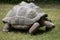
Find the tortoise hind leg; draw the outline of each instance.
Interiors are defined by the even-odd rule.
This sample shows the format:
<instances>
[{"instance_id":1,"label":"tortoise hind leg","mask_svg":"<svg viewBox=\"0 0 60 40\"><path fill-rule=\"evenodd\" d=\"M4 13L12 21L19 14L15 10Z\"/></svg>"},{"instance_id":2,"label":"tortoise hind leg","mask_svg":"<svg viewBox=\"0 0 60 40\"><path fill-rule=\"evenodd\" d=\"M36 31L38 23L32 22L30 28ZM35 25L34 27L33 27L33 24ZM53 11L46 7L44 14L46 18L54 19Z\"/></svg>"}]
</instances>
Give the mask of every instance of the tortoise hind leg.
<instances>
[{"instance_id":1,"label":"tortoise hind leg","mask_svg":"<svg viewBox=\"0 0 60 40\"><path fill-rule=\"evenodd\" d=\"M30 35L31 34L35 32L39 27L40 24L37 22L36 23L35 22L29 30Z\"/></svg>"},{"instance_id":2,"label":"tortoise hind leg","mask_svg":"<svg viewBox=\"0 0 60 40\"><path fill-rule=\"evenodd\" d=\"M3 28L3 32L8 32L10 28L10 24L6 23L5 23Z\"/></svg>"}]
</instances>

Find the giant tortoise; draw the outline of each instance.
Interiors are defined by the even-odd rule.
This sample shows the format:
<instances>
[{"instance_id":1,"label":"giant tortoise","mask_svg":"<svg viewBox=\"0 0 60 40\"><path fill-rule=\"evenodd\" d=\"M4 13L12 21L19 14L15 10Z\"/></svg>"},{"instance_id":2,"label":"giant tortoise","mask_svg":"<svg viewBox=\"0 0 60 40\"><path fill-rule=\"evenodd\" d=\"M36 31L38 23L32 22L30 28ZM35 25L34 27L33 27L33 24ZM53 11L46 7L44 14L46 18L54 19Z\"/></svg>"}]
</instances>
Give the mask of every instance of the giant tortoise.
<instances>
[{"instance_id":1,"label":"giant tortoise","mask_svg":"<svg viewBox=\"0 0 60 40\"><path fill-rule=\"evenodd\" d=\"M31 2L31 3L22 2L19 4L14 6L8 13L5 18L2 19L4 20L2 20L4 24L3 30L4 32L8 32L10 29L12 27L16 29L28 29L29 34L30 33L34 33L39 27L44 26L46 27L46 30L50 30L50 29L54 28L54 24L52 23L50 19L46 18L49 16L43 12L42 12L40 7Z\"/></svg>"}]
</instances>

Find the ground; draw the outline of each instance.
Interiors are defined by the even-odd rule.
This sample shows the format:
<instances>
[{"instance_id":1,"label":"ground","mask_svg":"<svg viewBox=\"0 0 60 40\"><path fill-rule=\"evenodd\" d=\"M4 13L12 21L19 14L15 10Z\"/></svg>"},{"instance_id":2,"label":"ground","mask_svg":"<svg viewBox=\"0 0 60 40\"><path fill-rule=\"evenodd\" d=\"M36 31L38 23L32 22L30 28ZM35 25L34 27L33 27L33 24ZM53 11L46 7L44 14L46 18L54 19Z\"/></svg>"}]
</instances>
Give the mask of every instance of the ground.
<instances>
[{"instance_id":1,"label":"ground","mask_svg":"<svg viewBox=\"0 0 60 40\"><path fill-rule=\"evenodd\" d=\"M48 32L42 31L46 29L42 28L41 27L42 30L38 31L36 35L30 35L29 33L23 32L17 31L19 32L13 32L15 31L9 32L8 33L2 32L2 31L4 24L2 22L3 17L4 18L7 13L14 5L10 4L0 4L0 40L60 40L60 5L54 4L49 5L51 4L47 5L49 4L44 5L46 4L41 4L40 6L44 12L48 14L48 17L52 20L55 25L55 28L51 31Z\"/></svg>"}]
</instances>

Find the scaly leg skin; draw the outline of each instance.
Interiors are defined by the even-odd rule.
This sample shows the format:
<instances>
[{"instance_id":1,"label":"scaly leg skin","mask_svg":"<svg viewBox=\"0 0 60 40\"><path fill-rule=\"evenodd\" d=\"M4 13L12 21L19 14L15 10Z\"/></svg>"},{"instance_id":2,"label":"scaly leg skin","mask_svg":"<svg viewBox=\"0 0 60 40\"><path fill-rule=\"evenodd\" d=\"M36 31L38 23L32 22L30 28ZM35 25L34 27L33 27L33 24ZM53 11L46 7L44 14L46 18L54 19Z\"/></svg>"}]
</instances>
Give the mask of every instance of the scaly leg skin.
<instances>
[{"instance_id":1,"label":"scaly leg skin","mask_svg":"<svg viewBox=\"0 0 60 40\"><path fill-rule=\"evenodd\" d=\"M7 23L5 23L3 28L3 32L8 32L10 27L11 26Z\"/></svg>"},{"instance_id":2,"label":"scaly leg skin","mask_svg":"<svg viewBox=\"0 0 60 40\"><path fill-rule=\"evenodd\" d=\"M29 30L29 33L32 34L38 29L40 24L37 22L36 23L35 22Z\"/></svg>"}]
</instances>

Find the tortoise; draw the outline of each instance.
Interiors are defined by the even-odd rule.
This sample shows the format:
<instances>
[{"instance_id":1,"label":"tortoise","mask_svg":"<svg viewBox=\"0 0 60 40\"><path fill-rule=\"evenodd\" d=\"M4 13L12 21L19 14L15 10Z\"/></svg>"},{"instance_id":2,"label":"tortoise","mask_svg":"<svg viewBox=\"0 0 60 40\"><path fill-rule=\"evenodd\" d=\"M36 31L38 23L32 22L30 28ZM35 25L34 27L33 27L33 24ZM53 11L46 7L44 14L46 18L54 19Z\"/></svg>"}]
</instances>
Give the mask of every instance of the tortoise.
<instances>
[{"instance_id":1,"label":"tortoise","mask_svg":"<svg viewBox=\"0 0 60 40\"><path fill-rule=\"evenodd\" d=\"M54 28L55 25L51 22L51 20L47 18L48 16L46 13L42 12L41 8L33 3L31 2L32 3L21 2L21 3L14 6L7 14L5 18L2 19L4 20L2 20L4 24L3 31L5 32L9 32L10 28L12 27L16 29L26 29L27 31L27 28L29 33L33 33L40 27L45 26L46 28L46 30L50 30L50 29Z\"/></svg>"}]
</instances>

